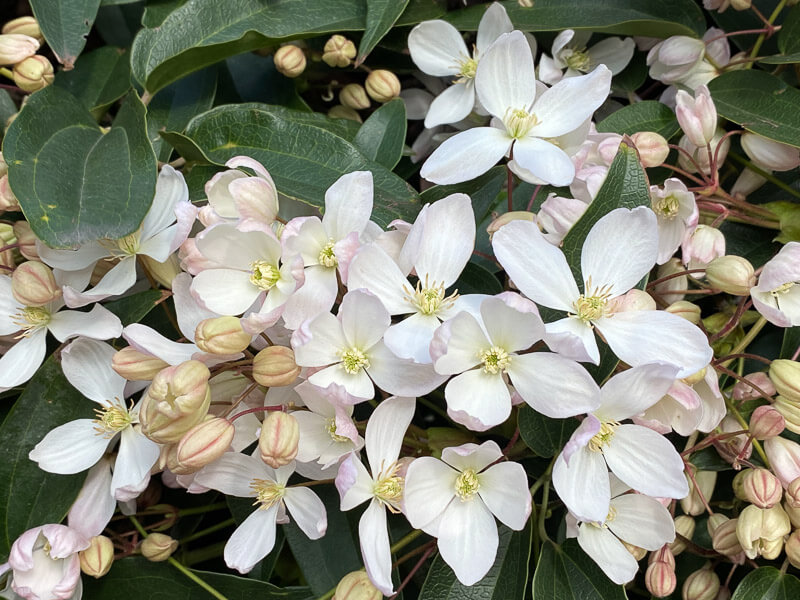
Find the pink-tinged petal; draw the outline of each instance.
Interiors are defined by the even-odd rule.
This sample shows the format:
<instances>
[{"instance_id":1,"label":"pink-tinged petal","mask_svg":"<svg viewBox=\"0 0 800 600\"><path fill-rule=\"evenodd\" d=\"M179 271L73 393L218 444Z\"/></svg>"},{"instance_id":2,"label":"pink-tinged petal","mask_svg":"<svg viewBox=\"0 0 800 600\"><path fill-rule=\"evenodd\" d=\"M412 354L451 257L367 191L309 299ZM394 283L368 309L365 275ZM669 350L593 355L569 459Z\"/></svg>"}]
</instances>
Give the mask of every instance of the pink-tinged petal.
<instances>
[{"instance_id":1,"label":"pink-tinged petal","mask_svg":"<svg viewBox=\"0 0 800 600\"><path fill-rule=\"evenodd\" d=\"M400 453L403 437L413 417L415 409L415 398L408 398L393 397L381 402L370 417L367 426L365 437L367 454L371 472L376 478L379 473L397 460Z\"/></svg>"},{"instance_id":2,"label":"pink-tinged petal","mask_svg":"<svg viewBox=\"0 0 800 600\"><path fill-rule=\"evenodd\" d=\"M141 229L142 239L147 239L164 230L176 220L175 208L180 202L189 202L189 195L188 188L181 173L170 166L166 165L161 168L156 184L155 195L150 208L143 221Z\"/></svg>"},{"instance_id":3,"label":"pink-tinged petal","mask_svg":"<svg viewBox=\"0 0 800 600\"><path fill-rule=\"evenodd\" d=\"M695 373L708 365L713 355L706 336L698 327L682 318L664 311L628 311L596 320L594 324L604 337L614 353L622 360L632 366L637 366L654 362L668 363L679 367L677 378L683 378Z\"/></svg>"},{"instance_id":4,"label":"pink-tinged petal","mask_svg":"<svg viewBox=\"0 0 800 600\"><path fill-rule=\"evenodd\" d=\"M192 277L187 273L180 273L173 279L172 286L173 298L175 305L176 316L181 333L188 339L193 342L197 325L203 320L220 316L216 313L207 309L200 305L190 291L192 282Z\"/></svg>"},{"instance_id":5,"label":"pink-tinged petal","mask_svg":"<svg viewBox=\"0 0 800 600\"><path fill-rule=\"evenodd\" d=\"M15 320L15 316L25 307L15 299L12 294L12 282L11 277L4 275L0 275L0 335L9 335L20 330L19 324Z\"/></svg>"},{"instance_id":6,"label":"pink-tinged petal","mask_svg":"<svg viewBox=\"0 0 800 600\"><path fill-rule=\"evenodd\" d=\"M227 269L210 269L198 273L194 279L191 287L192 291L207 309L221 315L239 315L245 312L254 302L263 291L251 283L249 272Z\"/></svg>"},{"instance_id":7,"label":"pink-tinged petal","mask_svg":"<svg viewBox=\"0 0 800 600\"><path fill-rule=\"evenodd\" d=\"M359 522L359 537L362 554L367 574L374 586L386 596L391 596L394 592L393 584L391 579L392 563L388 530L386 519L386 510L378 500L373 500L364 512Z\"/></svg>"},{"instance_id":8,"label":"pink-tinged petal","mask_svg":"<svg viewBox=\"0 0 800 600\"><path fill-rule=\"evenodd\" d=\"M442 460L459 471L464 471L470 469L479 472L502 457L502 452L496 442L489 440L479 445L472 443L463 444L457 447L451 447L445 448L442 452Z\"/></svg>"},{"instance_id":9,"label":"pink-tinged petal","mask_svg":"<svg viewBox=\"0 0 800 600\"><path fill-rule=\"evenodd\" d=\"M36 248L39 256L43 262L54 268L61 269L65 271L75 271L83 269L95 263L99 260L108 256L108 250L98 242L90 242L83 245L74 250L66 249L51 249L42 242L37 240Z\"/></svg>"},{"instance_id":10,"label":"pink-tinged petal","mask_svg":"<svg viewBox=\"0 0 800 600\"><path fill-rule=\"evenodd\" d=\"M563 150L551 142L535 137L526 137L516 141L513 148L513 160L509 165L515 173L524 180L540 180L555 186L565 186L571 184L575 177L575 170L573 162ZM520 166L521 170L513 167Z\"/></svg>"},{"instance_id":11,"label":"pink-tinged petal","mask_svg":"<svg viewBox=\"0 0 800 600\"><path fill-rule=\"evenodd\" d=\"M157 357L171 365L176 365L191 359L199 349L193 344L174 342L147 326L138 323L134 323L124 327L123 336L130 345L141 352Z\"/></svg>"},{"instance_id":12,"label":"pink-tinged petal","mask_svg":"<svg viewBox=\"0 0 800 600\"><path fill-rule=\"evenodd\" d=\"M574 311L573 303L580 295L571 271L561 250L547 242L535 224L518 220L504 225L493 235L493 248L496 257L520 291L536 303L553 308L568 311Z\"/></svg>"},{"instance_id":13,"label":"pink-tinged petal","mask_svg":"<svg viewBox=\"0 0 800 600\"><path fill-rule=\"evenodd\" d=\"M352 374L345 371L341 363L338 363L316 372L309 377L308 381L317 386L325 388L333 384L341 385L346 389L347 393L361 400L372 399L375 393L374 385L367 372L361 369ZM370 354L369 359L372 358Z\"/></svg>"},{"instance_id":14,"label":"pink-tinged petal","mask_svg":"<svg viewBox=\"0 0 800 600\"><path fill-rule=\"evenodd\" d=\"M160 263L166 261L172 253L182 243L175 243L177 231L177 226L171 226L164 230L159 232L149 239L143 240L137 253L145 255Z\"/></svg>"},{"instance_id":15,"label":"pink-tinged petal","mask_svg":"<svg viewBox=\"0 0 800 600\"><path fill-rule=\"evenodd\" d=\"M360 235L366 227L371 215L373 206L373 177L371 171L357 171L341 177L329 187L325 194L325 210L322 221L328 236L335 241L339 241L354 232Z\"/></svg>"},{"instance_id":16,"label":"pink-tinged petal","mask_svg":"<svg viewBox=\"0 0 800 600\"><path fill-rule=\"evenodd\" d=\"M611 71L612 75L616 75L626 67L632 58L635 48L635 41L631 38L621 38L615 37L602 40L588 49L587 53L593 65L603 64Z\"/></svg>"},{"instance_id":17,"label":"pink-tinged petal","mask_svg":"<svg viewBox=\"0 0 800 600\"><path fill-rule=\"evenodd\" d=\"M338 315L341 322L342 331L349 346L357 348L365 352L372 347L382 338L384 333L391 323L390 315L377 296L360 290L354 290L345 295L340 306Z\"/></svg>"},{"instance_id":18,"label":"pink-tinged petal","mask_svg":"<svg viewBox=\"0 0 800 600\"><path fill-rule=\"evenodd\" d=\"M257 458L243 454L232 452L228 452L216 461L206 466L195 475L195 480L201 485L208 488L217 490L227 495L242 497L253 497L257 495L250 484L253 479L266 478L266 472L265 465Z\"/></svg>"},{"instance_id":19,"label":"pink-tinged petal","mask_svg":"<svg viewBox=\"0 0 800 600\"><path fill-rule=\"evenodd\" d=\"M592 451L588 447L584 447L572 454L568 466L563 455L559 456L554 465L552 479L555 490L568 509L580 519L585 521L604 522L609 511L610 501L610 489L609 476L605 461L601 453Z\"/></svg>"},{"instance_id":20,"label":"pink-tinged petal","mask_svg":"<svg viewBox=\"0 0 800 600\"><path fill-rule=\"evenodd\" d=\"M4 353L0 358L0 389L9 389L27 381L31 378L44 360L46 352L46 329L42 328L33 331L30 335L21 339Z\"/></svg>"},{"instance_id":21,"label":"pink-tinged petal","mask_svg":"<svg viewBox=\"0 0 800 600\"><path fill-rule=\"evenodd\" d=\"M416 362L428 364L432 362L429 347L435 331L442 324L436 316L419 313L415 313L388 328L384 335L384 341L387 347L400 358L411 359Z\"/></svg>"},{"instance_id":22,"label":"pink-tinged petal","mask_svg":"<svg viewBox=\"0 0 800 600\"><path fill-rule=\"evenodd\" d=\"M529 354L514 356L508 369L508 373L512 383L519 394L534 410L552 418L564 418L592 411L600 405L600 395L596 384L585 368L576 362L553 353L538 352Z\"/></svg>"},{"instance_id":23,"label":"pink-tinged petal","mask_svg":"<svg viewBox=\"0 0 800 600\"><path fill-rule=\"evenodd\" d=\"M600 65L587 75L575 77L567 77L561 80L539 97L533 107L532 111L540 122L531 129L530 135L542 138L556 137L577 129L587 119L591 117L594 112L607 98L610 90L611 72L605 65Z\"/></svg>"},{"instance_id":24,"label":"pink-tinged petal","mask_svg":"<svg viewBox=\"0 0 800 600\"><path fill-rule=\"evenodd\" d=\"M671 498L684 498L689 492L687 481L683 473L684 466L683 461L671 443L662 436L647 428L630 424L624 424L617 427L612 438L601 448L610 469L617 477L634 489L649 496Z\"/></svg>"},{"instance_id":25,"label":"pink-tinged petal","mask_svg":"<svg viewBox=\"0 0 800 600\"><path fill-rule=\"evenodd\" d=\"M479 24L476 39L476 48L479 55L484 53L488 48L501 34L513 31L513 25L505 9L501 4L493 3L486 10Z\"/></svg>"},{"instance_id":26,"label":"pink-tinged petal","mask_svg":"<svg viewBox=\"0 0 800 600\"><path fill-rule=\"evenodd\" d=\"M630 210L623 208L613 210L599 220L591 229L584 242L581 254L581 269L584 280L591 278L591 290L587 289L586 294L594 293L594 290L605 287L612 297L624 294L640 281L653 267L658 253L658 233L657 220L652 210L646 206Z\"/></svg>"},{"instance_id":27,"label":"pink-tinged petal","mask_svg":"<svg viewBox=\"0 0 800 600\"><path fill-rule=\"evenodd\" d=\"M599 364L600 360L599 350L594 331L590 324L572 316L545 325L546 329L544 340L548 347L566 358L582 362L590 362L594 364Z\"/></svg>"},{"instance_id":28,"label":"pink-tinged petal","mask_svg":"<svg viewBox=\"0 0 800 600\"><path fill-rule=\"evenodd\" d=\"M96 430L97 424L92 419L79 419L67 423L52 430L30 451L29 456L30 460L37 462L42 470L52 473L63 474L79 473L95 465L103 455L111 440L100 435Z\"/></svg>"},{"instance_id":29,"label":"pink-tinged petal","mask_svg":"<svg viewBox=\"0 0 800 600\"><path fill-rule=\"evenodd\" d=\"M430 104L424 122L426 128L430 129L445 124L456 123L466 118L473 109L475 102L475 90L473 81L468 81L454 83L437 96Z\"/></svg>"},{"instance_id":30,"label":"pink-tinged petal","mask_svg":"<svg viewBox=\"0 0 800 600\"><path fill-rule=\"evenodd\" d=\"M224 559L227 566L243 574L247 573L252 570L256 563L269 554L274 546L276 534L276 521L280 503L277 503L264 510L258 508L247 517L232 534L224 548Z\"/></svg>"},{"instance_id":31,"label":"pink-tinged petal","mask_svg":"<svg viewBox=\"0 0 800 600\"><path fill-rule=\"evenodd\" d=\"M267 170L261 163L250 157L241 155L243 156L239 156L233 157L226 162L224 165L232 169L237 169L241 167L246 167L256 173L259 177L264 179L271 183L273 182L272 178Z\"/></svg>"},{"instance_id":32,"label":"pink-tinged petal","mask_svg":"<svg viewBox=\"0 0 800 600\"><path fill-rule=\"evenodd\" d=\"M321 265L312 265L305 270L305 282L299 289L290 296L285 305L282 315L286 327L293 330L298 328L304 321L314 318L321 313L330 311L334 304L338 291L338 285L335 270Z\"/></svg>"},{"instance_id":33,"label":"pink-tinged petal","mask_svg":"<svg viewBox=\"0 0 800 600\"><path fill-rule=\"evenodd\" d=\"M315 540L325 535L327 527L326 509L319 497L310 489L306 487L294 487L286 489L284 500L287 510L298 526L309 539Z\"/></svg>"},{"instance_id":34,"label":"pink-tinged petal","mask_svg":"<svg viewBox=\"0 0 800 600\"><path fill-rule=\"evenodd\" d=\"M456 374L467 370L481 363L479 355L481 351L488 348L492 345L482 328L474 316L466 312L461 312L451 319L442 324L435 334L432 343L432 347L438 348L434 365L437 372L443 374Z\"/></svg>"},{"instance_id":35,"label":"pink-tinged petal","mask_svg":"<svg viewBox=\"0 0 800 600\"><path fill-rule=\"evenodd\" d=\"M611 580L618 584L624 584L634 579L639 569L638 562L618 539L609 531L590 523L584 523L579 527L578 542L580 546L598 565Z\"/></svg>"},{"instance_id":36,"label":"pink-tinged petal","mask_svg":"<svg viewBox=\"0 0 800 600\"><path fill-rule=\"evenodd\" d=\"M328 244L329 238L321 220L315 216L295 217L287 223L281 234L281 241L284 256L298 254L302 256L305 265L314 265L319 264L319 252Z\"/></svg>"},{"instance_id":37,"label":"pink-tinged petal","mask_svg":"<svg viewBox=\"0 0 800 600\"><path fill-rule=\"evenodd\" d=\"M440 515L455 497L455 483L460 473L445 463L432 457L421 457L412 461L406 473L403 500L404 512L412 527L419 529L424 528Z\"/></svg>"},{"instance_id":38,"label":"pink-tinged petal","mask_svg":"<svg viewBox=\"0 0 800 600\"><path fill-rule=\"evenodd\" d=\"M529 46L522 32L514 31L499 36L480 59L475 78L475 83L478 97L483 107L492 115L500 119L505 118L507 110L528 110L536 96L536 84L533 59Z\"/></svg>"},{"instance_id":39,"label":"pink-tinged petal","mask_svg":"<svg viewBox=\"0 0 800 600\"><path fill-rule=\"evenodd\" d=\"M792 318L777 307L777 302L774 296L769 292L765 292L759 291L755 286L751 290L751 296L755 309L771 323L779 327L789 327L794 324Z\"/></svg>"},{"instance_id":40,"label":"pink-tinged petal","mask_svg":"<svg viewBox=\"0 0 800 600\"><path fill-rule=\"evenodd\" d=\"M431 364L421 364L408 359L402 359L394 355L382 341L370 348L369 355L370 365L367 369L368 374L379 388L393 395L410 396L416 397L424 395L432 391L447 380L447 376L437 374Z\"/></svg>"},{"instance_id":41,"label":"pink-tinged petal","mask_svg":"<svg viewBox=\"0 0 800 600\"><path fill-rule=\"evenodd\" d=\"M353 452L346 459L341 462L335 479L335 483L341 499L340 510L345 511L350 510L373 497L373 479L367 471L366 468L360 460L357 453Z\"/></svg>"},{"instance_id":42,"label":"pink-tinged petal","mask_svg":"<svg viewBox=\"0 0 800 600\"><path fill-rule=\"evenodd\" d=\"M782 247L778 254L765 264L756 287L759 291L766 292L776 289L787 282L800 280L800 243L796 242L789 242Z\"/></svg>"},{"instance_id":43,"label":"pink-tinged petal","mask_svg":"<svg viewBox=\"0 0 800 600\"><path fill-rule=\"evenodd\" d=\"M463 373L450 380L445 388L448 415L456 422L476 431L485 431L506 421L510 415L511 409L511 398L508 388L500 374L486 373L481 367Z\"/></svg>"},{"instance_id":44,"label":"pink-tinged petal","mask_svg":"<svg viewBox=\"0 0 800 600\"><path fill-rule=\"evenodd\" d=\"M63 310L53 315L47 327L54 336L61 342L78 335L99 340L104 340L119 337L123 328L120 319L101 305L96 305L88 312Z\"/></svg>"},{"instance_id":45,"label":"pink-tinged petal","mask_svg":"<svg viewBox=\"0 0 800 600\"><path fill-rule=\"evenodd\" d=\"M79 494L68 513L68 525L88 538L100 535L110 521L116 509L116 501L110 490L112 476L110 463L109 459L102 459L90 469Z\"/></svg>"},{"instance_id":46,"label":"pink-tinged petal","mask_svg":"<svg viewBox=\"0 0 800 600\"><path fill-rule=\"evenodd\" d=\"M182 202L177 205L175 210L177 218L175 229L170 248L170 254L176 251L187 239L190 234L198 215L199 210L195 205L190 202Z\"/></svg>"},{"instance_id":47,"label":"pink-tinged petal","mask_svg":"<svg viewBox=\"0 0 800 600\"><path fill-rule=\"evenodd\" d=\"M536 342L542 339L545 332L544 325L537 312L522 312L512 307L501 298L495 297L484 299L480 306L480 312L487 332L493 344L498 346L509 352L513 352L528 349Z\"/></svg>"},{"instance_id":48,"label":"pink-tinged petal","mask_svg":"<svg viewBox=\"0 0 800 600\"><path fill-rule=\"evenodd\" d=\"M394 261L382 248L374 244L363 247L350 262L348 273L348 286L350 290L366 289L377 296L391 315L409 313L414 310L412 306L406 299L407 293L411 288L406 277Z\"/></svg>"},{"instance_id":49,"label":"pink-tinged petal","mask_svg":"<svg viewBox=\"0 0 800 600\"><path fill-rule=\"evenodd\" d=\"M673 520L668 510L657 500L641 494L626 494L613 499L611 504L615 511L615 517L607 522L608 528L623 541L651 551L657 550L667 543L671 543L675 538L675 529Z\"/></svg>"},{"instance_id":50,"label":"pink-tinged petal","mask_svg":"<svg viewBox=\"0 0 800 600\"><path fill-rule=\"evenodd\" d=\"M132 287L136 281L136 259L132 255L124 258L109 271L105 274L98 284L86 292L80 292L68 286L63 287L65 304L71 308L76 308L114 296L122 294Z\"/></svg>"},{"instance_id":51,"label":"pink-tinged petal","mask_svg":"<svg viewBox=\"0 0 800 600\"><path fill-rule=\"evenodd\" d=\"M241 177L230 182L228 189L233 198L236 209L240 218L253 220L263 224L270 224L275 220L278 210L278 198L274 184L259 177Z\"/></svg>"},{"instance_id":52,"label":"pink-tinged petal","mask_svg":"<svg viewBox=\"0 0 800 600\"><path fill-rule=\"evenodd\" d=\"M528 488L528 482L526 473L520 464L512 462L504 462L492 466L478 476L480 486L478 490L479 495L493 515L504 524L514 530L522 530L531 512L531 495Z\"/></svg>"},{"instance_id":53,"label":"pink-tinged petal","mask_svg":"<svg viewBox=\"0 0 800 600\"><path fill-rule=\"evenodd\" d=\"M196 246L200 253L206 258L232 269L249 271L251 263L258 260L264 260L272 264L276 264L281 254L280 242L271 234L260 230L246 231L240 231L235 226L227 224L221 224L206 230L196 238Z\"/></svg>"},{"instance_id":54,"label":"pink-tinged petal","mask_svg":"<svg viewBox=\"0 0 800 600\"><path fill-rule=\"evenodd\" d=\"M123 400L126 380L112 369L112 360L116 352L109 344L85 338L79 338L74 341L62 351L62 370L68 381L87 398L97 403L104 404L115 399Z\"/></svg>"},{"instance_id":55,"label":"pink-tinged petal","mask_svg":"<svg viewBox=\"0 0 800 600\"><path fill-rule=\"evenodd\" d=\"M425 288L426 281L430 281L430 285L438 284L448 288L455 282L469 259L474 248L476 230L475 219L470 198L465 194L456 193L448 196L436 202L429 207L417 257L414 263L417 275Z\"/></svg>"},{"instance_id":56,"label":"pink-tinged petal","mask_svg":"<svg viewBox=\"0 0 800 600\"><path fill-rule=\"evenodd\" d=\"M440 77L455 75L459 72L461 61L469 60L470 56L461 34L449 23L439 20L423 21L413 29L409 35L408 45L412 60L420 70L429 75Z\"/></svg>"},{"instance_id":57,"label":"pink-tinged petal","mask_svg":"<svg viewBox=\"0 0 800 600\"><path fill-rule=\"evenodd\" d=\"M355 232L352 232L334 244L334 253L338 262L338 270L340 274L342 282L346 284L348 280L350 263L362 245L359 235Z\"/></svg>"},{"instance_id":58,"label":"pink-tinged petal","mask_svg":"<svg viewBox=\"0 0 800 600\"><path fill-rule=\"evenodd\" d=\"M423 165L419 175L435 184L450 184L459 183L473 179L485 173L507 154L513 140L505 131L491 127L476 127L462 132L444 141L431 155Z\"/></svg>"},{"instance_id":59,"label":"pink-tinged petal","mask_svg":"<svg viewBox=\"0 0 800 600\"><path fill-rule=\"evenodd\" d=\"M480 498L476 496L463 502L459 500L451 502L443 514L439 526L438 548L443 559L450 566L461 583L468 586L475 584L483 578L494 563L498 545L497 525L492 514Z\"/></svg>"},{"instance_id":60,"label":"pink-tinged petal","mask_svg":"<svg viewBox=\"0 0 800 600\"><path fill-rule=\"evenodd\" d=\"M572 455L586 447L594 436L600 431L602 424L593 414L587 414L579 426L572 434L569 440L565 445L561 455L567 465L569 465Z\"/></svg>"},{"instance_id":61,"label":"pink-tinged petal","mask_svg":"<svg viewBox=\"0 0 800 600\"><path fill-rule=\"evenodd\" d=\"M643 412L662 398L668 391L676 379L677 368L672 365L657 363L647 364L619 373L608 380L601 390L601 406L593 412L600 419L606 421L621 421Z\"/></svg>"},{"instance_id":62,"label":"pink-tinged petal","mask_svg":"<svg viewBox=\"0 0 800 600\"><path fill-rule=\"evenodd\" d=\"M128 427L122 431L111 484L112 494L115 489L138 485L142 480L149 476L150 470L159 458L161 446L152 441L132 427Z\"/></svg>"}]
</instances>

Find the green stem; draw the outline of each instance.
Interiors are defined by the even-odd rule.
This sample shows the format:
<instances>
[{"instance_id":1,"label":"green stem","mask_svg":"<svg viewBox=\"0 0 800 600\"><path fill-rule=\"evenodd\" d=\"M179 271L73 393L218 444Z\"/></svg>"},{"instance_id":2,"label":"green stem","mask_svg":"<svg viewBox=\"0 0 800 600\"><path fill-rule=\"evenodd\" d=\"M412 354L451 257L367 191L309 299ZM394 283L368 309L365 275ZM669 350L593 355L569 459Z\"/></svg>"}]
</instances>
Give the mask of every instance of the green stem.
<instances>
[{"instance_id":1,"label":"green stem","mask_svg":"<svg viewBox=\"0 0 800 600\"><path fill-rule=\"evenodd\" d=\"M450 419L446 412L436 405L431 402L427 399L423 397L418 397L417 401L439 415L448 420Z\"/></svg>"},{"instance_id":2,"label":"green stem","mask_svg":"<svg viewBox=\"0 0 800 600\"><path fill-rule=\"evenodd\" d=\"M181 544L185 544L225 528L235 524L235 519L230 518L207 528L196 532L181 540L180 541Z\"/></svg>"},{"instance_id":3,"label":"green stem","mask_svg":"<svg viewBox=\"0 0 800 600\"><path fill-rule=\"evenodd\" d=\"M733 415L742 427L745 430L749 430L749 425L739 412L733 403L726 399L726 404L728 409ZM767 468L770 469L770 463L760 443L757 439L753 438L751 440L753 447L759 455Z\"/></svg>"},{"instance_id":4,"label":"green stem","mask_svg":"<svg viewBox=\"0 0 800 600\"><path fill-rule=\"evenodd\" d=\"M228 506L226 502L218 502L210 505L185 509L179 509L178 516L180 517L198 514L202 514L208 512L224 509Z\"/></svg>"},{"instance_id":5,"label":"green stem","mask_svg":"<svg viewBox=\"0 0 800 600\"><path fill-rule=\"evenodd\" d=\"M750 57L753 58L757 57L762 45L766 38L766 32L759 35L750 53ZM775 21L780 13L787 4L787 0L781 0L768 19L768 24L771 26ZM751 64L748 68L752 67L752 62Z\"/></svg>"},{"instance_id":6,"label":"green stem","mask_svg":"<svg viewBox=\"0 0 800 600\"><path fill-rule=\"evenodd\" d=\"M223 554L226 541L222 541L199 549L186 552L182 555L182 560L185 565L189 566L219 557Z\"/></svg>"},{"instance_id":7,"label":"green stem","mask_svg":"<svg viewBox=\"0 0 800 600\"><path fill-rule=\"evenodd\" d=\"M12 71L7 68L3 67L0 67L0 74L13 81L14 80L13 73Z\"/></svg>"},{"instance_id":8,"label":"green stem","mask_svg":"<svg viewBox=\"0 0 800 600\"><path fill-rule=\"evenodd\" d=\"M548 478L545 483L543 489L543 493L541 507L541 511L539 515L538 530L540 539L542 542L551 541L546 531L545 524L549 499L550 479Z\"/></svg>"},{"instance_id":9,"label":"green stem","mask_svg":"<svg viewBox=\"0 0 800 600\"><path fill-rule=\"evenodd\" d=\"M753 325L745 336L728 354L733 355L741 354L754 339L767 323L767 321L762 315L757 322ZM737 359L733 358L720 364L724 367L726 367L732 362Z\"/></svg>"}]
</instances>

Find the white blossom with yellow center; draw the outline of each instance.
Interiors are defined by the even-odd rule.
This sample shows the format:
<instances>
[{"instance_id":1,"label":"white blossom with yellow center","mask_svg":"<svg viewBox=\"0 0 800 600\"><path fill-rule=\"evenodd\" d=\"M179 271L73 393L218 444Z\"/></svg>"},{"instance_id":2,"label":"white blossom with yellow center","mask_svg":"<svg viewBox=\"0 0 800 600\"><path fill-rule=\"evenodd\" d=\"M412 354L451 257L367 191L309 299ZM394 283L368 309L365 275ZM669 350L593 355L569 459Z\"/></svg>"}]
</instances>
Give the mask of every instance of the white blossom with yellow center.
<instances>
[{"instance_id":1,"label":"white blossom with yellow center","mask_svg":"<svg viewBox=\"0 0 800 600\"><path fill-rule=\"evenodd\" d=\"M697 224L699 214L696 204L694 193L689 191L683 182L675 178L669 178L660 186L650 186L651 207L657 217L658 229L658 247L657 264L664 264L673 256L679 247L688 229Z\"/></svg>"},{"instance_id":2,"label":"white blossom with yellow center","mask_svg":"<svg viewBox=\"0 0 800 600\"><path fill-rule=\"evenodd\" d=\"M601 64L605 65L614 76L619 73L629 64L635 49L635 44L632 38L608 37L587 48L591 32L567 29L558 34L554 39L551 50L552 57L544 53L540 60L539 73L540 79L548 84L553 84L563 79L572 77L589 72Z\"/></svg>"}]
</instances>

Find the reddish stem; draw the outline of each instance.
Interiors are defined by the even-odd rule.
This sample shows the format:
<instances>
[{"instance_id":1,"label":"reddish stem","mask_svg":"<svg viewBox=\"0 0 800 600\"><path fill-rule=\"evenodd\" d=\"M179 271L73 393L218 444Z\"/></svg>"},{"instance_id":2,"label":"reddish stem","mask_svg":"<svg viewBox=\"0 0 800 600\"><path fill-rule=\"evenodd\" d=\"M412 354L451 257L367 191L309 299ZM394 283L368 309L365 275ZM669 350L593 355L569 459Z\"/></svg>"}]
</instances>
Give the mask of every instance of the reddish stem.
<instances>
[{"instance_id":1,"label":"reddish stem","mask_svg":"<svg viewBox=\"0 0 800 600\"><path fill-rule=\"evenodd\" d=\"M230 423L231 422L240 417L244 415L258 412L279 411L284 409L284 405L275 405L273 406L269 406L259 407L248 409L239 413L228 419Z\"/></svg>"}]
</instances>

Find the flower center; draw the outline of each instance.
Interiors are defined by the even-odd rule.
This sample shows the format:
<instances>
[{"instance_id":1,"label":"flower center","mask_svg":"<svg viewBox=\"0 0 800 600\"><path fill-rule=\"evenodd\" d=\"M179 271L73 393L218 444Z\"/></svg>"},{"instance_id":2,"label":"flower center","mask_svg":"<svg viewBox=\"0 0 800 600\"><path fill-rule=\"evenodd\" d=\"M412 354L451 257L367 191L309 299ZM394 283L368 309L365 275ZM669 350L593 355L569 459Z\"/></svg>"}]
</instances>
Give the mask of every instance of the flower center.
<instances>
[{"instance_id":1,"label":"flower center","mask_svg":"<svg viewBox=\"0 0 800 600\"><path fill-rule=\"evenodd\" d=\"M477 475L474 469L467 469L458 476L455 483L455 492L462 502L470 499L477 493L481 486Z\"/></svg>"},{"instance_id":2,"label":"flower center","mask_svg":"<svg viewBox=\"0 0 800 600\"><path fill-rule=\"evenodd\" d=\"M108 260L120 259L131 256L135 256L138 252L140 248L140 230L137 231L121 238L117 239L104 239L99 242L108 252L110 256Z\"/></svg>"},{"instance_id":3,"label":"flower center","mask_svg":"<svg viewBox=\"0 0 800 600\"><path fill-rule=\"evenodd\" d=\"M281 500L285 492L285 487L269 480L257 479L253 479L250 484L250 488L256 492L256 502L253 504L260 504L259 509L266 510Z\"/></svg>"},{"instance_id":4,"label":"flower center","mask_svg":"<svg viewBox=\"0 0 800 600\"><path fill-rule=\"evenodd\" d=\"M773 297L778 297L787 293L797 282L787 282L769 292Z\"/></svg>"},{"instance_id":5,"label":"flower center","mask_svg":"<svg viewBox=\"0 0 800 600\"><path fill-rule=\"evenodd\" d=\"M523 109L516 109L508 108L503 118L503 122L510 137L517 139L525 137L532 128L540 123L536 115Z\"/></svg>"},{"instance_id":6,"label":"flower center","mask_svg":"<svg viewBox=\"0 0 800 600\"><path fill-rule=\"evenodd\" d=\"M401 467L398 461L392 463L386 470L382 467L380 472L373 487L373 494L379 500L392 512L399 512L398 505L402 497L404 489L404 478L396 474Z\"/></svg>"},{"instance_id":7,"label":"flower center","mask_svg":"<svg viewBox=\"0 0 800 600\"><path fill-rule=\"evenodd\" d=\"M16 338L27 337L34 331L47 325L51 319L51 314L45 307L26 307L15 314L12 318L12 322L22 330Z\"/></svg>"},{"instance_id":8,"label":"flower center","mask_svg":"<svg viewBox=\"0 0 800 600\"><path fill-rule=\"evenodd\" d=\"M673 193L664 197L654 197L651 201L651 205L654 212L663 218L672 219L677 216L680 204L679 200Z\"/></svg>"},{"instance_id":9,"label":"flower center","mask_svg":"<svg viewBox=\"0 0 800 600\"><path fill-rule=\"evenodd\" d=\"M108 439L110 439L120 431L131 425L133 418L128 410L123 406L119 404L109 402L107 407L100 409L95 409L94 411L97 418L93 421L95 425L94 429L97 433L96 434Z\"/></svg>"},{"instance_id":10,"label":"flower center","mask_svg":"<svg viewBox=\"0 0 800 600\"><path fill-rule=\"evenodd\" d=\"M510 364L512 359L506 350L497 346L493 346L478 353L479 357L484 366L483 369L484 373L495 375L501 372L505 372Z\"/></svg>"},{"instance_id":11,"label":"flower center","mask_svg":"<svg viewBox=\"0 0 800 600\"><path fill-rule=\"evenodd\" d=\"M342 353L342 365L344 369L348 374L353 375L357 374L362 368L366 369L370 367L370 362L366 354L362 351L356 348L351 348Z\"/></svg>"},{"instance_id":12,"label":"flower center","mask_svg":"<svg viewBox=\"0 0 800 600\"><path fill-rule=\"evenodd\" d=\"M347 442L351 440L348 437L339 435L336 432L336 425L335 418L329 418L326 423L326 429L330 436L333 441L338 442Z\"/></svg>"},{"instance_id":13,"label":"flower center","mask_svg":"<svg viewBox=\"0 0 800 600\"><path fill-rule=\"evenodd\" d=\"M262 290L268 290L274 286L280 278L280 272L276 265L269 264L265 261L253 261L250 266L251 271L250 282L256 287Z\"/></svg>"},{"instance_id":14,"label":"flower center","mask_svg":"<svg viewBox=\"0 0 800 600\"><path fill-rule=\"evenodd\" d=\"M318 261L320 265L331 268L338 266L338 260L334 251L334 242L332 239L319 251Z\"/></svg>"},{"instance_id":15,"label":"flower center","mask_svg":"<svg viewBox=\"0 0 800 600\"><path fill-rule=\"evenodd\" d=\"M603 446L607 445L613 437L616 429L619 425L619 423L615 421L611 421L607 422L603 422L601 425L600 431L592 437L588 444L589 450L596 452L602 452Z\"/></svg>"},{"instance_id":16,"label":"flower center","mask_svg":"<svg viewBox=\"0 0 800 600\"><path fill-rule=\"evenodd\" d=\"M475 58L468 58L460 62L460 69L459 73L462 77L457 81L462 82L465 80L473 79L476 74L478 62Z\"/></svg>"},{"instance_id":17,"label":"flower center","mask_svg":"<svg viewBox=\"0 0 800 600\"><path fill-rule=\"evenodd\" d=\"M451 307L459 296L457 290L449 296L445 296L444 283L430 282L427 274L424 282L418 281L413 292L408 285L404 286L405 300L409 302L421 313L427 315L434 315Z\"/></svg>"},{"instance_id":18,"label":"flower center","mask_svg":"<svg viewBox=\"0 0 800 600\"><path fill-rule=\"evenodd\" d=\"M574 316L586 323L596 320L604 316L608 313L608 303L610 296L610 286L605 286L600 288L592 289L591 276L585 283L586 294L581 294L573 304L576 312Z\"/></svg>"},{"instance_id":19,"label":"flower center","mask_svg":"<svg viewBox=\"0 0 800 600\"><path fill-rule=\"evenodd\" d=\"M569 68L580 71L585 71L589 69L591 65L590 58L584 47L584 49L564 49L561 54L561 57Z\"/></svg>"}]
</instances>

